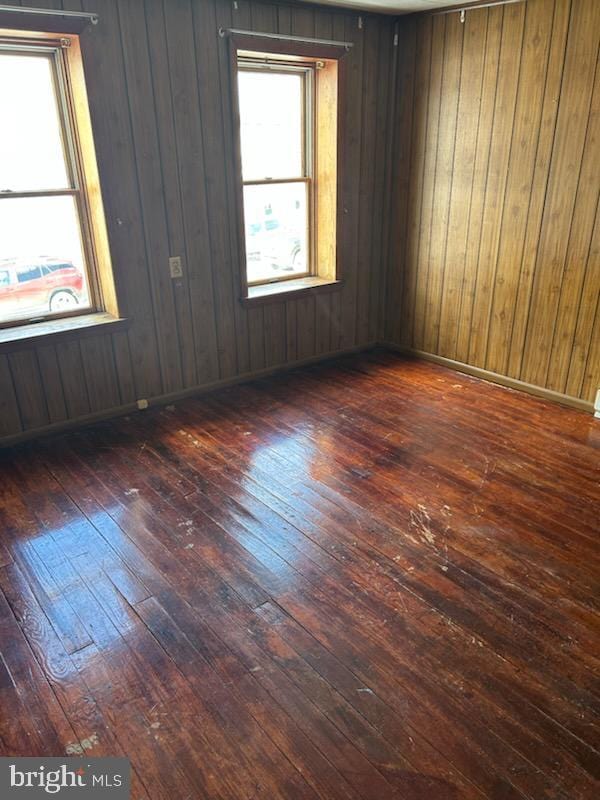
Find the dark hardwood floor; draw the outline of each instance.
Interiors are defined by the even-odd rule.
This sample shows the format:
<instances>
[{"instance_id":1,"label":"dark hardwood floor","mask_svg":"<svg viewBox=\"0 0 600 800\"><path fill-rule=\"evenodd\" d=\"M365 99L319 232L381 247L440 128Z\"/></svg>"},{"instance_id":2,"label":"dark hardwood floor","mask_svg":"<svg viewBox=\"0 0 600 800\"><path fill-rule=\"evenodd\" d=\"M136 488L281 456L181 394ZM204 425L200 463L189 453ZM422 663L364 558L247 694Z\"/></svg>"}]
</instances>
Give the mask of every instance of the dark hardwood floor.
<instances>
[{"instance_id":1,"label":"dark hardwood floor","mask_svg":"<svg viewBox=\"0 0 600 800\"><path fill-rule=\"evenodd\" d=\"M322 364L6 451L0 455L0 694L2 755L125 754L132 760L135 798L263 800L322 798L329 800L590 799L600 797L598 641L600 423L587 415L434 366L381 351Z\"/></svg>"}]
</instances>

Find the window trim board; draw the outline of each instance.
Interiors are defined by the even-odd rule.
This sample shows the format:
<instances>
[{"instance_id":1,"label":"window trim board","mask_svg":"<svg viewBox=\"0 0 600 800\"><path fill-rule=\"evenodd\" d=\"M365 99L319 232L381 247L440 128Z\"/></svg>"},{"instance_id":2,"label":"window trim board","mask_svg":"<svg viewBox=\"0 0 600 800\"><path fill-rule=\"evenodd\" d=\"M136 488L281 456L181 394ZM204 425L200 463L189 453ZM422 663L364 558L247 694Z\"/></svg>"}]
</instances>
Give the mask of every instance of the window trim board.
<instances>
[{"instance_id":1,"label":"window trim board","mask_svg":"<svg viewBox=\"0 0 600 800\"><path fill-rule=\"evenodd\" d=\"M12 192L6 197L67 195L74 196L77 207L83 247L87 264L87 277L90 296L90 307L67 314L56 315L44 314L44 323L106 313L114 320L120 317L114 281L91 122L79 35L70 32L17 30L10 28L0 28L0 39L26 50L28 44L32 48L54 50L54 66L59 108L63 130L70 185L68 189L44 192ZM22 320L0 322L0 331L31 327L32 323L26 319Z\"/></svg>"},{"instance_id":2,"label":"window trim board","mask_svg":"<svg viewBox=\"0 0 600 800\"><path fill-rule=\"evenodd\" d=\"M262 280L248 281L248 270L247 255L245 251L245 218L242 219L246 280L249 291L252 286L288 281L313 275L316 257L314 232L315 226L315 156L314 147L315 137L314 100L316 92L315 65L305 61L288 61L279 63L245 56L238 51L236 78L242 72L270 72L282 74L297 74L302 76L302 132L301 175L294 177L279 176L271 178L244 180L242 173L242 190L249 186L274 185L301 183L305 185L307 215L305 235L307 254L307 268L304 272ZM236 87L239 93L239 87L236 79Z\"/></svg>"},{"instance_id":3,"label":"window trim board","mask_svg":"<svg viewBox=\"0 0 600 800\"><path fill-rule=\"evenodd\" d=\"M16 327L0 329L0 354L9 353L46 344L55 344L61 341L75 338L79 340L86 337L101 334L112 334L129 328L132 322L132 318L123 318L115 317L106 312L97 312L26 324Z\"/></svg>"},{"instance_id":4,"label":"window trim board","mask_svg":"<svg viewBox=\"0 0 600 800\"><path fill-rule=\"evenodd\" d=\"M237 244L240 256L237 272L240 302L245 305L284 297L339 288L342 284L342 272L337 241L343 211L341 207L341 148L340 121L343 117L342 95L345 84L345 58L351 44L331 42L322 44L317 40L263 35L231 30L221 32L228 40L231 113L233 128L233 155ZM245 57L284 57L322 62L322 68L315 71L314 104L315 108L314 133L315 138L314 155L315 204L312 231L314 241L313 274L300 280L315 279L312 286L292 288L293 278L252 287L248 285L245 241L239 95L237 82L238 60L241 54ZM281 291L259 292L252 291L266 285L272 288L281 285ZM325 186L329 220L324 223L323 200ZM330 137L324 135L322 120L326 115ZM336 222L332 230L331 219ZM325 51L327 44L333 46Z\"/></svg>"},{"instance_id":5,"label":"window trim board","mask_svg":"<svg viewBox=\"0 0 600 800\"><path fill-rule=\"evenodd\" d=\"M241 304L246 307L250 307L294 299L341 290L343 286L343 280L322 278L315 276L307 276L300 278L250 286L248 296L240 298Z\"/></svg>"}]
</instances>

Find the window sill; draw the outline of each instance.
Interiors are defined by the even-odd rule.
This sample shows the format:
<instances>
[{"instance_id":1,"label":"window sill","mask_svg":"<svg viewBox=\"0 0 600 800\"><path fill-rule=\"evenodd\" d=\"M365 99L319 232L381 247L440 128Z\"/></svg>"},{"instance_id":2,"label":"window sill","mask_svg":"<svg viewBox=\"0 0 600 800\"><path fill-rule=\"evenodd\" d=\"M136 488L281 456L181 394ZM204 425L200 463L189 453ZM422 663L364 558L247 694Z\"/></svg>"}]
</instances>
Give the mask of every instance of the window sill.
<instances>
[{"instance_id":1,"label":"window sill","mask_svg":"<svg viewBox=\"0 0 600 800\"><path fill-rule=\"evenodd\" d=\"M58 341L120 331L128 327L131 321L127 319L117 318L106 312L97 312L74 317L28 324L4 329L0 329L0 354L43 344L53 344Z\"/></svg>"},{"instance_id":2,"label":"window sill","mask_svg":"<svg viewBox=\"0 0 600 800\"><path fill-rule=\"evenodd\" d=\"M248 296L241 298L241 303L245 306L251 306L268 303L279 302L291 299L297 299L301 297L339 290L342 285L341 281L322 278L312 276L293 280L288 280L248 287Z\"/></svg>"}]
</instances>

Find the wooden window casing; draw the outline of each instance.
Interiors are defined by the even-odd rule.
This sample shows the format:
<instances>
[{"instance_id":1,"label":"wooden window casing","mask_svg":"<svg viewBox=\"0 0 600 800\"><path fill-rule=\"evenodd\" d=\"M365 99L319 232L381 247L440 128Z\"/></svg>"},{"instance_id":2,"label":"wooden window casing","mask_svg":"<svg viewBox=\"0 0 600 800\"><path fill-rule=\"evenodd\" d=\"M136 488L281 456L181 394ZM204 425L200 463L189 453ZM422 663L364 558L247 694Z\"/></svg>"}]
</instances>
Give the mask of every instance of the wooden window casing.
<instances>
[{"instance_id":1,"label":"wooden window casing","mask_svg":"<svg viewBox=\"0 0 600 800\"><path fill-rule=\"evenodd\" d=\"M119 312L115 290L91 124L79 37L72 33L52 33L6 29L0 29L0 48L9 49L17 53L38 53L51 57L69 181L69 187L53 190L0 191L0 201L29 197L73 196L76 203L90 303L84 308L55 314L49 313L34 318L36 323L104 312L118 319ZM33 320L26 318L0 323L0 329L27 325Z\"/></svg>"},{"instance_id":2,"label":"wooden window casing","mask_svg":"<svg viewBox=\"0 0 600 800\"><path fill-rule=\"evenodd\" d=\"M240 294L242 302L268 302L276 300L289 291L298 294L336 288L341 282L341 272L338 256L337 236L340 229L338 199L340 149L338 144L341 88L344 78L343 48L324 43L283 40L261 36L238 35L232 31L229 37L231 86L235 139L236 206L238 222L238 237L241 256L240 275ZM263 281L257 286L248 283L244 227L244 220L239 98L237 84L238 70L246 61L276 65L303 65L311 69L313 84L311 103L312 162L310 218L310 268L305 276L294 275L287 278Z\"/></svg>"},{"instance_id":3,"label":"wooden window casing","mask_svg":"<svg viewBox=\"0 0 600 800\"><path fill-rule=\"evenodd\" d=\"M248 180L242 179L243 186L270 185L277 185L295 183L303 183L306 189L307 203L307 230L306 234L307 250L307 270L301 274L295 273L289 276L279 276L248 282L248 286L258 285L302 278L314 274L314 237L315 187L314 172L315 156L314 152L315 130L315 67L313 63L294 62L269 59L256 60L249 57L241 57L238 61L238 72L249 71L290 74L300 75L302 79L302 175L295 177L283 177Z\"/></svg>"}]
</instances>

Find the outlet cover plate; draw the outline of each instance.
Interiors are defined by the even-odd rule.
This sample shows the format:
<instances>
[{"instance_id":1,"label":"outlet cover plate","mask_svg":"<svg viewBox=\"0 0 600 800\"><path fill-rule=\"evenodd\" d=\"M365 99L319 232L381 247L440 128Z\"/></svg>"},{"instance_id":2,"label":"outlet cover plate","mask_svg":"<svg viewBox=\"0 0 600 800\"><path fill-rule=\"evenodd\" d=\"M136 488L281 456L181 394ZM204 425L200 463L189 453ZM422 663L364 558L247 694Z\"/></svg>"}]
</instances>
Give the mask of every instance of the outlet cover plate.
<instances>
[{"instance_id":1,"label":"outlet cover plate","mask_svg":"<svg viewBox=\"0 0 600 800\"><path fill-rule=\"evenodd\" d=\"M170 274L171 278L182 278L183 274L182 260L180 256L169 257L169 264Z\"/></svg>"}]
</instances>

